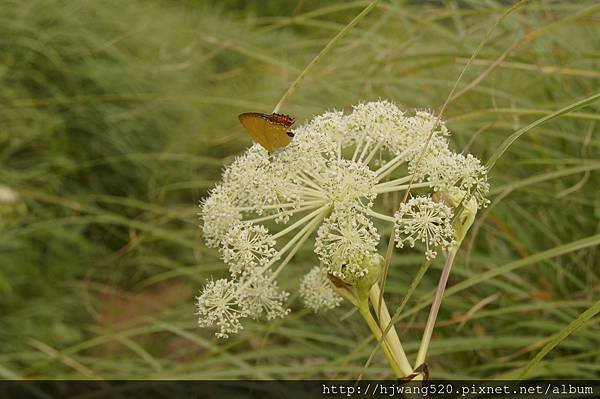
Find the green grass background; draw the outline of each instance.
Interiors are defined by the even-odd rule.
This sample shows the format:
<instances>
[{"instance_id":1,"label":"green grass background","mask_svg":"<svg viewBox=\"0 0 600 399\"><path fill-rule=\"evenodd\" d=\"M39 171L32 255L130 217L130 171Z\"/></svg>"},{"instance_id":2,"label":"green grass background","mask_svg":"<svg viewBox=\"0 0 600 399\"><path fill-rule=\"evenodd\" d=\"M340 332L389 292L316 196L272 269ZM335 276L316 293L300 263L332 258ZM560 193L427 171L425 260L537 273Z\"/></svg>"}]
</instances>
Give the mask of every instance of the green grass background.
<instances>
[{"instance_id":1,"label":"green grass background","mask_svg":"<svg viewBox=\"0 0 600 399\"><path fill-rule=\"evenodd\" d=\"M271 110L299 72L368 1L120 1L4 0L0 9L0 183L20 193L18 206L0 205L0 376L4 378L317 378L392 377L381 352L369 367L364 367L374 345L361 319L346 306L321 316L305 311L295 294L290 298L291 317L267 323L252 322L230 341L217 341L210 330L197 328L193 301L205 278L225 276L226 270L215 252L203 246L196 205L219 178L222 168L252 143L237 121L238 112ZM600 220L600 115L597 103L528 131L512 145L490 173L492 206L481 212L458 257L434 335L429 361L433 378L498 378L518 375L544 346L554 349L530 370L528 377L600 378L600 341L598 313ZM600 8L595 1L543 1L529 1L500 22L465 74L445 114L456 150L466 149L486 161L503 140L518 129L551 112L600 91ZM482 1L415 2L383 1L326 55L282 108L301 121L331 108L346 109L360 100L391 99L407 109L440 109L463 67L491 27L509 7L508 2ZM441 267L439 260L429 270L403 310L397 326L410 358L414 358ZM419 269L420 257L408 249L394 256L386 290L393 313ZM290 265L281 286L295 293L299 277L317 262L308 244ZM587 309L587 323L572 323Z\"/></svg>"}]
</instances>

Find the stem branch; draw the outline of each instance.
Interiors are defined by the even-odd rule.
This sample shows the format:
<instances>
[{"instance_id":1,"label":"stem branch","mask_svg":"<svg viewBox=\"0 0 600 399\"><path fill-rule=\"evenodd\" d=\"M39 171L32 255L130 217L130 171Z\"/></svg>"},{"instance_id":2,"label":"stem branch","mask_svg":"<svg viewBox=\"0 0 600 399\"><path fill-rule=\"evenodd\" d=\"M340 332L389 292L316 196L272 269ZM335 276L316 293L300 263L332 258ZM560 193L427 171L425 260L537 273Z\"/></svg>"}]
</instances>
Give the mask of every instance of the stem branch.
<instances>
[{"instance_id":1,"label":"stem branch","mask_svg":"<svg viewBox=\"0 0 600 399\"><path fill-rule=\"evenodd\" d=\"M455 256L459 246L455 246L450 251L446 259L440 278L424 332L423 335L415 364L415 368L424 363L426 358L427 353L435 324L445 289L452 266L454 262Z\"/></svg>"}]
</instances>

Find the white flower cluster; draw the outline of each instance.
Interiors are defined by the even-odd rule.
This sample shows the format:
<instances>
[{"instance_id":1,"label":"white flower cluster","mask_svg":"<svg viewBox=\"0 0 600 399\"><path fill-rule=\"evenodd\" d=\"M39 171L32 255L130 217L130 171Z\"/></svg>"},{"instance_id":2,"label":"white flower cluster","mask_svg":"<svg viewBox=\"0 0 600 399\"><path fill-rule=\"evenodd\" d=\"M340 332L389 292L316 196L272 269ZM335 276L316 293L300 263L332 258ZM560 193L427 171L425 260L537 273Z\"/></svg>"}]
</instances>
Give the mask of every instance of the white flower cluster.
<instances>
[{"instance_id":1,"label":"white flower cluster","mask_svg":"<svg viewBox=\"0 0 600 399\"><path fill-rule=\"evenodd\" d=\"M418 196L411 199L406 203L402 203L395 215L396 223L396 227L397 247L402 247L406 241L413 248L416 241L420 241L426 244L426 248L425 255L427 259L432 259L438 254L432 248L438 247L443 248L448 248L454 244L454 230L451 224L453 214L451 208L442 202L434 202L430 197L422 196Z\"/></svg>"},{"instance_id":2,"label":"white flower cluster","mask_svg":"<svg viewBox=\"0 0 600 399\"><path fill-rule=\"evenodd\" d=\"M238 279L221 279L207 283L202 293L197 299L197 304L200 326L205 327L216 326L220 329L216 332L216 337L227 338L229 333L237 333L242 327L240 319L246 317L257 319L264 317L271 319L284 316L289 313L289 309L284 309L281 304L286 300L289 294L278 289L276 282L269 278L269 273L252 273Z\"/></svg>"},{"instance_id":3,"label":"white flower cluster","mask_svg":"<svg viewBox=\"0 0 600 399\"><path fill-rule=\"evenodd\" d=\"M373 259L377 257L377 245L379 241L379 235L371 220L362 213L336 210L324 220L318 231L315 247L315 252L323 263L334 276L348 283L354 283L368 274L367 266L373 263Z\"/></svg>"},{"instance_id":4,"label":"white flower cluster","mask_svg":"<svg viewBox=\"0 0 600 399\"><path fill-rule=\"evenodd\" d=\"M433 200L432 193L461 191L485 207L488 188L486 170L474 156L453 153L448 147L449 130L430 113L423 111L408 116L390 101L358 103L348 115L338 111L327 112L296 128L292 142L274 157L256 143L226 169L222 180L201 204L204 237L209 246L218 248L224 261L229 267L231 278L208 282L197 301L201 326L219 326L218 335L224 337L241 329L241 318L280 317L287 313L284 303L288 295L277 288L275 280L302 245L316 232L315 252L321 265L310 272L300 286L307 307L315 310L332 308L340 303L327 278L327 272L348 284L355 284L369 273L369 267L378 262L379 235L373 222L377 219L394 225L398 245L424 243L426 258L436 257L436 249L453 245L452 210L449 206ZM376 199L385 193L405 192L409 186L417 195L401 206L395 216L377 212Z\"/></svg>"},{"instance_id":5,"label":"white flower cluster","mask_svg":"<svg viewBox=\"0 0 600 399\"><path fill-rule=\"evenodd\" d=\"M299 292L302 297L307 308L311 309L315 312L332 309L340 305L342 297L337 294L332 287L327 275L327 268L316 266L307 274L305 276L301 283Z\"/></svg>"}]
</instances>

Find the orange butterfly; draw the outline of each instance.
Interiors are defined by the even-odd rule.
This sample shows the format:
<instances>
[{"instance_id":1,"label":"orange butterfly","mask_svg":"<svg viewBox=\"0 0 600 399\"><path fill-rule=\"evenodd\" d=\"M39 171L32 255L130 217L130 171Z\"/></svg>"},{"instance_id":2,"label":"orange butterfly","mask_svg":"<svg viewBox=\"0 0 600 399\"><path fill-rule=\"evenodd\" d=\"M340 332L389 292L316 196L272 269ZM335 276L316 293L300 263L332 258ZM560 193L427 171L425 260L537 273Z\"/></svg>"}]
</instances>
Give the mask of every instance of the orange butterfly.
<instances>
[{"instance_id":1,"label":"orange butterfly","mask_svg":"<svg viewBox=\"0 0 600 399\"><path fill-rule=\"evenodd\" d=\"M239 120L256 142L272 153L279 149L288 146L295 134L287 130L294 124L294 119L288 115L274 113L270 114L252 112L239 114Z\"/></svg>"}]
</instances>

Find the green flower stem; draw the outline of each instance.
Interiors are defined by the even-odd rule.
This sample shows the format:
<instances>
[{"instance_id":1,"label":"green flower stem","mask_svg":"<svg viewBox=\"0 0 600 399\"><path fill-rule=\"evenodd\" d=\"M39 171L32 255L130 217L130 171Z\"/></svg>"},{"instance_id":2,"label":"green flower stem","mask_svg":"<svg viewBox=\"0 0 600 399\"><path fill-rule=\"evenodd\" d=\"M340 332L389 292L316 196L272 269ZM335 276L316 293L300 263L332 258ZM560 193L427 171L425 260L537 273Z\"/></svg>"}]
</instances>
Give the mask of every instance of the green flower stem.
<instances>
[{"instance_id":1,"label":"green flower stem","mask_svg":"<svg viewBox=\"0 0 600 399\"><path fill-rule=\"evenodd\" d=\"M369 311L368 302L364 302L361 306L358 306L359 313L360 313L366 322L375 338L376 338L378 342L381 342L381 346L397 378L402 378L408 374L412 372L412 370L409 366L408 372L399 366L399 364L386 339L382 339L382 333L380 328L378 324Z\"/></svg>"},{"instance_id":2,"label":"green flower stem","mask_svg":"<svg viewBox=\"0 0 600 399\"><path fill-rule=\"evenodd\" d=\"M403 348L395 327L391 323L391 316L383 298L382 300L380 312L377 316L378 316L380 328L385 334L384 338L389 344L394 355L398 360L400 369L401 368L405 376L412 373L412 368ZM369 294L374 309L377 309L380 295L380 289L378 284L374 284L371 288Z\"/></svg>"},{"instance_id":3,"label":"green flower stem","mask_svg":"<svg viewBox=\"0 0 600 399\"><path fill-rule=\"evenodd\" d=\"M371 285L375 286L378 284L368 284L360 286L355 286L347 284L332 276L328 275L334 289L337 293L355 306L368 325L373 335L377 340L382 348L397 378L402 378L411 373L412 373L412 368L407 360L396 333L392 325L390 328L396 338L396 342L390 338L394 336L388 332L384 338L381 326L372 316L369 305L369 294L372 302L378 298L379 292L370 290ZM389 313L383 303L382 307L385 311L387 318L385 323L386 327L390 324Z\"/></svg>"},{"instance_id":4,"label":"green flower stem","mask_svg":"<svg viewBox=\"0 0 600 399\"><path fill-rule=\"evenodd\" d=\"M426 357L435 324L445 289L458 247L454 246L450 251L445 262L435 295L434 301L431 308L425 329L423 334L415 365L416 368L425 362Z\"/></svg>"}]
</instances>

